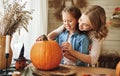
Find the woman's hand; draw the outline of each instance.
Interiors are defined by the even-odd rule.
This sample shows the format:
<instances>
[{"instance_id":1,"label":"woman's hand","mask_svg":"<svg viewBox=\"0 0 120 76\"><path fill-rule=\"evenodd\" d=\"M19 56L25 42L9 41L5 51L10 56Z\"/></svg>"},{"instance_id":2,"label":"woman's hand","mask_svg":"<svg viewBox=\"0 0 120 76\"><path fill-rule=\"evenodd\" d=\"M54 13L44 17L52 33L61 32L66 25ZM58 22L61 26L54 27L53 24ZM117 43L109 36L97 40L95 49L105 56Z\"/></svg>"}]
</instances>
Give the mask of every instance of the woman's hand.
<instances>
[{"instance_id":1,"label":"woman's hand","mask_svg":"<svg viewBox=\"0 0 120 76\"><path fill-rule=\"evenodd\" d=\"M77 58L76 58L73 56L67 51L65 51L63 55L67 58L74 62L76 62Z\"/></svg>"}]
</instances>

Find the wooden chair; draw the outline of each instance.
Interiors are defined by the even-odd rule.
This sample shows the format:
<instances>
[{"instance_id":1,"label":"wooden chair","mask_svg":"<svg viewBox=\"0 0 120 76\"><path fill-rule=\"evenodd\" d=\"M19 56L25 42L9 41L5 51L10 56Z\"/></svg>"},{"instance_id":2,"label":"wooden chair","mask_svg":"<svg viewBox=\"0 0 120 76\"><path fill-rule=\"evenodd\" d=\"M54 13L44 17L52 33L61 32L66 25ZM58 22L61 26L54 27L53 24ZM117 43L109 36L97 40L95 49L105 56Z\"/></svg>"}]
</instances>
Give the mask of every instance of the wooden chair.
<instances>
[{"instance_id":1,"label":"wooden chair","mask_svg":"<svg viewBox=\"0 0 120 76\"><path fill-rule=\"evenodd\" d=\"M117 64L120 60L120 57L116 56L100 56L98 62L98 67L102 67L107 68L115 69Z\"/></svg>"}]
</instances>

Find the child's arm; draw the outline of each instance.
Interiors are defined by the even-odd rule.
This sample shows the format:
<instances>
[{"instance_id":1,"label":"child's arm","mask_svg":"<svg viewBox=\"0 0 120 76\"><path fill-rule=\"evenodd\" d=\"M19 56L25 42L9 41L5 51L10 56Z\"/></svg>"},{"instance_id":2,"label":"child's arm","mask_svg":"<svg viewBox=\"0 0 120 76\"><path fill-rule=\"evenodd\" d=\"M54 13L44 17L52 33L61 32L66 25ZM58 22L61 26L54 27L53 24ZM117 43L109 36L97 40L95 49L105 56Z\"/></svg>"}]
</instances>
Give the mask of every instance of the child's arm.
<instances>
[{"instance_id":1,"label":"child's arm","mask_svg":"<svg viewBox=\"0 0 120 76\"><path fill-rule=\"evenodd\" d=\"M61 25L61 26L51 32L47 35L48 40L54 40L58 35L59 34L64 30L64 25Z\"/></svg>"},{"instance_id":2,"label":"child's arm","mask_svg":"<svg viewBox=\"0 0 120 76\"><path fill-rule=\"evenodd\" d=\"M85 37L86 38L83 38L81 42L82 46L79 47L79 51L77 51L73 49L71 44L67 42L64 42L62 45L62 50L64 50L68 51L71 55L79 60L84 61L82 62L90 63L91 59L90 55L86 54L90 51L88 51L89 40ZM84 51L83 52L83 50L84 50Z\"/></svg>"},{"instance_id":3,"label":"child's arm","mask_svg":"<svg viewBox=\"0 0 120 76\"><path fill-rule=\"evenodd\" d=\"M66 50L72 50L73 49L71 44L68 42L63 42L62 45L62 50L64 50L63 53L64 56L74 62L76 62L78 59L76 57L69 53L70 52Z\"/></svg>"}]
</instances>

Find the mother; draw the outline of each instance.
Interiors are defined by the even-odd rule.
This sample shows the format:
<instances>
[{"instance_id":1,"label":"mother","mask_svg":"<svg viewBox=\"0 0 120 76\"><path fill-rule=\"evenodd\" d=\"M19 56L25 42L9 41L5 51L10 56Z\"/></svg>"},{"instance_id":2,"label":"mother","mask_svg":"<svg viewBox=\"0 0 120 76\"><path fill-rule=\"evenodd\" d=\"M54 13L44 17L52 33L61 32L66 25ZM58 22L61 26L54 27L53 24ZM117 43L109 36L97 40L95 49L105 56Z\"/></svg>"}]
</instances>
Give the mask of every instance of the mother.
<instances>
[{"instance_id":1,"label":"mother","mask_svg":"<svg viewBox=\"0 0 120 76\"><path fill-rule=\"evenodd\" d=\"M80 53L76 51L72 50L69 50L69 48L64 49L66 50L72 55L78 59L80 59L82 61L92 65L96 64L100 55L100 54L102 43L104 39L107 36L108 30L106 26L105 27L106 23L106 14L104 8L101 8L103 7L97 5L93 5L93 6L87 8L83 13L78 22L79 22L79 30L82 32L87 31L87 36L88 34L91 43L91 47L90 50L89 55ZM64 26L60 26L60 27L48 34L48 38L51 39L55 39L57 35L63 31L64 30ZM71 45L66 45L66 47L68 47Z\"/></svg>"}]
</instances>

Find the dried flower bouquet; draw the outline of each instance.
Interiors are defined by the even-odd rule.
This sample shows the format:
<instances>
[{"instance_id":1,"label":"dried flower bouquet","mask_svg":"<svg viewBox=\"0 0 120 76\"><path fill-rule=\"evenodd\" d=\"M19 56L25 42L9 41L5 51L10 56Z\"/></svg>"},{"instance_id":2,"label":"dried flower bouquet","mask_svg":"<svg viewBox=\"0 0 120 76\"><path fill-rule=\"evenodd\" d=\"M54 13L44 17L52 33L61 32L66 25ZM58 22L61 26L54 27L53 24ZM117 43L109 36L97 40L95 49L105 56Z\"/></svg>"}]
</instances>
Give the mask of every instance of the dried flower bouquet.
<instances>
[{"instance_id":1,"label":"dried flower bouquet","mask_svg":"<svg viewBox=\"0 0 120 76\"><path fill-rule=\"evenodd\" d=\"M15 31L16 33L16 30L21 28L22 27L27 31L28 31L27 26L29 22L29 20L33 19L32 18L31 13L32 15L32 11L27 11L24 9L26 4L26 2L23 4L21 4L19 3L23 1L20 0L14 0L13 3L9 4L11 3L8 1L5 3L4 4L4 15L1 17L0 22L0 35L4 36L7 35L11 35L12 36Z\"/></svg>"}]
</instances>

